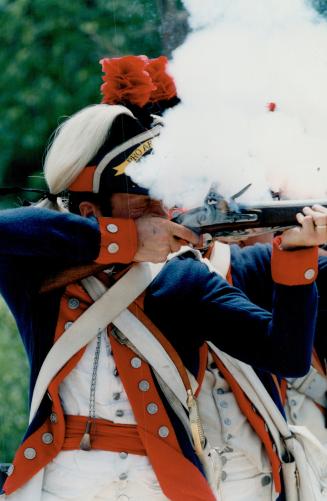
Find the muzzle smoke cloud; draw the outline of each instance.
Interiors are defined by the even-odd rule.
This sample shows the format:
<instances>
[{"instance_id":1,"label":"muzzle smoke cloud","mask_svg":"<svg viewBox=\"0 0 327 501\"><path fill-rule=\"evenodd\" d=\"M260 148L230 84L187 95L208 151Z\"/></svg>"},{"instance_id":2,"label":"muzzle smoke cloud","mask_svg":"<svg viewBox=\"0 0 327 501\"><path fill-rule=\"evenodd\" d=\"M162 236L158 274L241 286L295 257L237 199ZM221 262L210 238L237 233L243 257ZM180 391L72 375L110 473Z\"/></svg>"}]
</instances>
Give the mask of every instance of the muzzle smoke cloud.
<instances>
[{"instance_id":1,"label":"muzzle smoke cloud","mask_svg":"<svg viewBox=\"0 0 327 501\"><path fill-rule=\"evenodd\" d=\"M253 183L241 200L270 199L270 190L281 191L284 198L314 198L327 196L327 22L304 0L182 0L189 12L192 31L183 45L174 52L169 70L175 79L182 103L165 114L166 125L160 137L154 144L154 154L137 165L130 166L128 172L136 182L150 188L152 196L163 199L168 205L181 204L187 207L200 204L212 183L217 183L219 191L226 196L232 195L248 183Z\"/></svg>"}]
</instances>

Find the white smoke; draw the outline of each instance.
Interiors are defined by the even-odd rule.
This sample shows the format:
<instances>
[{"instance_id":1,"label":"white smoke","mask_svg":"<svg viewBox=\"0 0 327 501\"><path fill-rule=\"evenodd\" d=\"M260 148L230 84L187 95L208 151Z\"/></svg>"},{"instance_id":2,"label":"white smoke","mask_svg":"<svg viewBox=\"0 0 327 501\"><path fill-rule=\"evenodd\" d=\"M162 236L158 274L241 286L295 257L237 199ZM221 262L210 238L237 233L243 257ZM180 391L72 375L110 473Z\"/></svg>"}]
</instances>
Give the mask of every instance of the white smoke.
<instances>
[{"instance_id":1,"label":"white smoke","mask_svg":"<svg viewBox=\"0 0 327 501\"><path fill-rule=\"evenodd\" d=\"M129 167L128 172L137 183L147 186L154 197L161 198L169 205L177 203L189 206L200 204L212 182L218 183L220 192L228 197L249 183L253 184L242 200L269 198L270 189L282 192L283 196L291 198L313 198L327 196L327 146L326 142L327 114L327 23L305 0L183 0L190 14L190 24L194 30L174 53L169 72L174 76L182 103L165 114L166 126L154 145L154 154L137 165ZM277 104L274 112L268 111L268 102Z\"/></svg>"}]
</instances>

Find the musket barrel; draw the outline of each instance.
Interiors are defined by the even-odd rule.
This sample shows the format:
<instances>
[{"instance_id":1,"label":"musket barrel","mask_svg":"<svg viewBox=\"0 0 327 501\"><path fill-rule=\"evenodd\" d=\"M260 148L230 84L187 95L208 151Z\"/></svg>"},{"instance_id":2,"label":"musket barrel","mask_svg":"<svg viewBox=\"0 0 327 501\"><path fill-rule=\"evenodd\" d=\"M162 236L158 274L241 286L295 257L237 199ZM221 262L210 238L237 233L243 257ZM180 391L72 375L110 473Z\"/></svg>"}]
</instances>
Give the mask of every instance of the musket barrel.
<instances>
[{"instance_id":1,"label":"musket barrel","mask_svg":"<svg viewBox=\"0 0 327 501\"><path fill-rule=\"evenodd\" d=\"M322 205L327 208L327 199L304 199L302 200L292 200L261 202L257 202L238 204L237 210L228 210L224 212L214 205L199 207L178 215L173 220L190 228L200 234L209 233L213 236L224 235L238 231L254 228L270 228L277 227L281 228L291 226L297 224L296 215L299 212L306 206L310 207L316 204Z\"/></svg>"},{"instance_id":2,"label":"musket barrel","mask_svg":"<svg viewBox=\"0 0 327 501\"><path fill-rule=\"evenodd\" d=\"M278 226L282 227L297 224L296 218L296 214L302 211L303 207L311 207L316 204L322 205L327 208L327 199L305 199L303 200L293 200L265 202L241 204L239 207L242 213L250 213L253 211L258 213L258 225L261 227L269 227Z\"/></svg>"}]
</instances>

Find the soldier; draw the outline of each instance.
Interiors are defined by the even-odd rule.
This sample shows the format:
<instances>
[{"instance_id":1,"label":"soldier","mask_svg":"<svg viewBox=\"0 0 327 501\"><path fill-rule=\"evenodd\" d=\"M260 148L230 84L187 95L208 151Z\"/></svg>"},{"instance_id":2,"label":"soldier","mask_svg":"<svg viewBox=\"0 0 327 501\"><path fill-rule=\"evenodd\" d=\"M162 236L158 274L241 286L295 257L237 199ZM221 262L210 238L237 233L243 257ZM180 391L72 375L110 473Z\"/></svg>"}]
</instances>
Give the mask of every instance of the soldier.
<instances>
[{"instance_id":1,"label":"soldier","mask_svg":"<svg viewBox=\"0 0 327 501\"><path fill-rule=\"evenodd\" d=\"M166 221L164 207L125 174L125 166L151 150L151 140L158 132L157 120L116 104L103 104L84 109L65 122L56 135L45 161L45 176L51 192L43 206L2 211L0 219L1 250L0 289L16 319L31 365L31 415L28 430L17 452L4 487L5 498L16 501L105 500L198 500L231 499L246 500L283 498L283 483L280 476L281 457L261 415L252 407L215 347L255 367L266 390L276 401L276 390L269 372L288 377L300 377L308 371L315 327L317 299L316 295L317 245L321 243L321 233L315 229L323 216L316 210L309 216L299 216L300 229L289 230L273 245L272 272L275 280L272 312L259 307L212 269L198 251L188 249L170 260L162 267L130 264L147 259L158 262L180 246L176 236L196 245L198 238L189 231ZM207 424L211 419L219 423L219 433L205 438L201 425L201 416ZM148 60L136 58L131 60L146 73ZM65 192L68 210L61 210L60 192ZM51 284L43 285L50 272L56 274ZM296 343L298 356L293 358L292 349Z\"/></svg>"}]
</instances>

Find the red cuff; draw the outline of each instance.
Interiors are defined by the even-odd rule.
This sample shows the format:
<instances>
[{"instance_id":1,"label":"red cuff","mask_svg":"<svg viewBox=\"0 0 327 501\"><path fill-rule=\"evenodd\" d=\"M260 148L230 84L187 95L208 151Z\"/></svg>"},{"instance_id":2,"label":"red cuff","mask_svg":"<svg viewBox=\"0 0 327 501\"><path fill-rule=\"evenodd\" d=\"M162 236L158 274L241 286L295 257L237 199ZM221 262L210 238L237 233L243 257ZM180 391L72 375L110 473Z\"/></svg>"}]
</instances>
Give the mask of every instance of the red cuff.
<instances>
[{"instance_id":1,"label":"red cuff","mask_svg":"<svg viewBox=\"0 0 327 501\"><path fill-rule=\"evenodd\" d=\"M318 270L318 247L311 247L294 250L283 250L280 248L281 238L277 236L273 241L271 264L272 277L275 283L286 285L305 285L314 282L317 276Z\"/></svg>"},{"instance_id":2,"label":"red cuff","mask_svg":"<svg viewBox=\"0 0 327 501\"><path fill-rule=\"evenodd\" d=\"M137 249L137 234L135 222L131 219L123 219L103 217L99 217L98 220L100 228L101 240L100 252L95 262L99 264L107 264L118 263L127 264L132 262Z\"/></svg>"}]
</instances>

